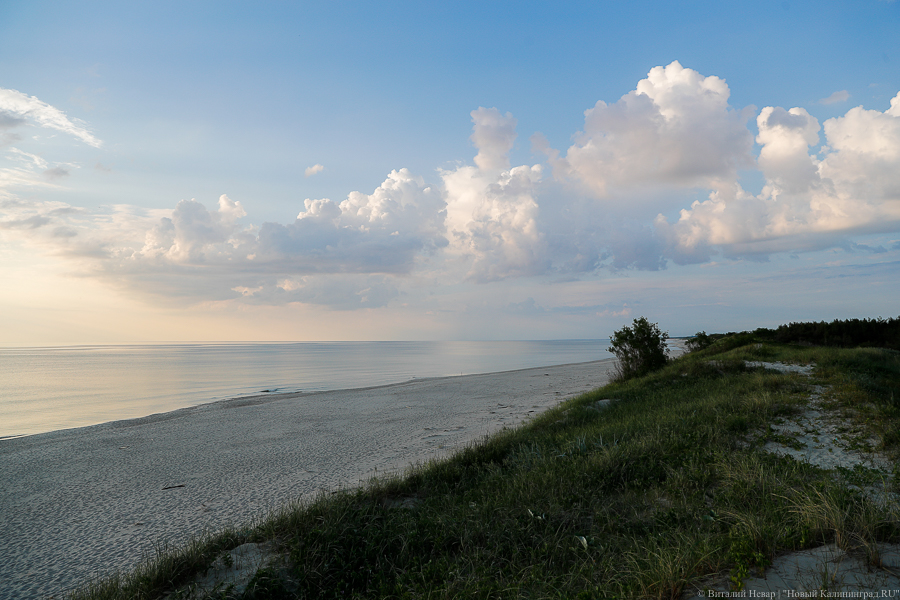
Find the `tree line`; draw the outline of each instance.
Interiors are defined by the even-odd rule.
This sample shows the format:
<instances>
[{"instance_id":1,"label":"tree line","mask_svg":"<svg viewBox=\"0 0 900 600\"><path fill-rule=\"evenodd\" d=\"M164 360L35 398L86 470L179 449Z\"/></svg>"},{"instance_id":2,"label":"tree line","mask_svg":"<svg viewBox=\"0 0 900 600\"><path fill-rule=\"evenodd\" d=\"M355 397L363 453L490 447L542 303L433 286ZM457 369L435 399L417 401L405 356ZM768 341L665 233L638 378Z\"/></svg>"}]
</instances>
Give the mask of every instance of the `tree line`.
<instances>
[{"instance_id":1,"label":"tree line","mask_svg":"<svg viewBox=\"0 0 900 600\"><path fill-rule=\"evenodd\" d=\"M874 319L855 319L814 322L792 322L774 329L758 329L753 333L758 337L768 339L778 342L843 347L873 346L900 350L900 317L886 319L879 317Z\"/></svg>"}]
</instances>

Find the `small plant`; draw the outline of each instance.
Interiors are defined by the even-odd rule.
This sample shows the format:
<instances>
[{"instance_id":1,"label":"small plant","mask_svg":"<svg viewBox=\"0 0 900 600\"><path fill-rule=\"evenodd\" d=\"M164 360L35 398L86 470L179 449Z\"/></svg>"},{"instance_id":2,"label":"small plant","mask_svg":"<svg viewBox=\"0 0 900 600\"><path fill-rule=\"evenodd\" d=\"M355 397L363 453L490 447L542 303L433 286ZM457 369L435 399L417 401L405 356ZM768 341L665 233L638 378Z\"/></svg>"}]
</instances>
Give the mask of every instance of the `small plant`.
<instances>
[{"instance_id":1,"label":"small plant","mask_svg":"<svg viewBox=\"0 0 900 600\"><path fill-rule=\"evenodd\" d=\"M770 564L766 556L757 547L758 543L749 531L732 531L730 535L732 539L728 555L729 559L733 561L735 565L729 577L734 591L740 591L744 588L745 580L750 576L752 567L763 569Z\"/></svg>"},{"instance_id":2,"label":"small plant","mask_svg":"<svg viewBox=\"0 0 900 600\"><path fill-rule=\"evenodd\" d=\"M666 341L669 337L667 332L661 332L657 324L651 323L643 316L634 320L632 327L625 326L620 330L614 332L611 338L611 351L618 358L617 373L619 379L624 380L640 376L663 367L668 361L668 351L666 345Z\"/></svg>"}]
</instances>

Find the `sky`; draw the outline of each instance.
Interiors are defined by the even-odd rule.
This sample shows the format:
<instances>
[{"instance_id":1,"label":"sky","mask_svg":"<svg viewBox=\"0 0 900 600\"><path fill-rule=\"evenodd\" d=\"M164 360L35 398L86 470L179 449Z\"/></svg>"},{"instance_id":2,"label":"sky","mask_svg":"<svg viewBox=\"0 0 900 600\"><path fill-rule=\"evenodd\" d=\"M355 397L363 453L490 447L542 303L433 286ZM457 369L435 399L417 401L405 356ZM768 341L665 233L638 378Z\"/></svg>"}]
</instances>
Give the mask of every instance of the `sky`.
<instances>
[{"instance_id":1,"label":"sky","mask_svg":"<svg viewBox=\"0 0 900 600\"><path fill-rule=\"evenodd\" d=\"M344 2L0 2L0 346L189 341L601 339L643 315L673 336L774 327L785 322L900 316L900 2L886 0L711 2Z\"/></svg>"}]
</instances>

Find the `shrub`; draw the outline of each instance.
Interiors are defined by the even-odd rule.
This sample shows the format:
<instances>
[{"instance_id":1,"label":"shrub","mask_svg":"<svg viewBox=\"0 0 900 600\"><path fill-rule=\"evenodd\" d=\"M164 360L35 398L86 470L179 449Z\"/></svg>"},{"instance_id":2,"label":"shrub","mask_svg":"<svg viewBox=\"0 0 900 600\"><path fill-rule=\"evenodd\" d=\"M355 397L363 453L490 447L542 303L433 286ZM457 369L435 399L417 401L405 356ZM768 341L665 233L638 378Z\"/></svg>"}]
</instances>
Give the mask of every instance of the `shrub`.
<instances>
[{"instance_id":1,"label":"shrub","mask_svg":"<svg viewBox=\"0 0 900 600\"><path fill-rule=\"evenodd\" d=\"M700 331L691 338L687 340L686 344L688 351L696 351L704 349L712 345L713 339L703 331Z\"/></svg>"},{"instance_id":2,"label":"shrub","mask_svg":"<svg viewBox=\"0 0 900 600\"><path fill-rule=\"evenodd\" d=\"M668 351L666 345L666 341L669 337L667 332L661 332L657 324L651 323L643 316L634 320L632 327L625 326L621 330L615 331L611 337L611 352L618 358L617 375L618 379L627 379L643 375L649 372L660 368L668 362Z\"/></svg>"}]
</instances>

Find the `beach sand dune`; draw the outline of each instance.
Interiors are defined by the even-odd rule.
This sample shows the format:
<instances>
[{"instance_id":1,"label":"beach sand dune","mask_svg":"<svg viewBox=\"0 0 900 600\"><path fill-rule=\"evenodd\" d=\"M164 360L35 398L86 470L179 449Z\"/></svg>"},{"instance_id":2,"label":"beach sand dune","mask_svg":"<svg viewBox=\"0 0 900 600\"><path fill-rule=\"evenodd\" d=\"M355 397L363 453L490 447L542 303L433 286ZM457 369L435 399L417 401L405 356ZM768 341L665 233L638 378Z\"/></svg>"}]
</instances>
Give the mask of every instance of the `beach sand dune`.
<instances>
[{"instance_id":1,"label":"beach sand dune","mask_svg":"<svg viewBox=\"0 0 900 600\"><path fill-rule=\"evenodd\" d=\"M616 362L611 360L478 375L425 379L374 388L264 396L228 400L142 418L0 441L0 599L55 597L97 576L131 568L140 560L153 556L161 544L180 544L192 535L245 523L294 499L343 486L353 486L375 475L397 470L448 451L507 426L513 426L567 398L606 384Z\"/></svg>"}]
</instances>

